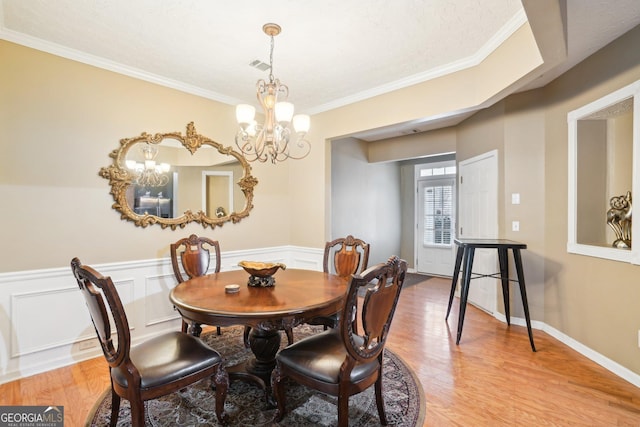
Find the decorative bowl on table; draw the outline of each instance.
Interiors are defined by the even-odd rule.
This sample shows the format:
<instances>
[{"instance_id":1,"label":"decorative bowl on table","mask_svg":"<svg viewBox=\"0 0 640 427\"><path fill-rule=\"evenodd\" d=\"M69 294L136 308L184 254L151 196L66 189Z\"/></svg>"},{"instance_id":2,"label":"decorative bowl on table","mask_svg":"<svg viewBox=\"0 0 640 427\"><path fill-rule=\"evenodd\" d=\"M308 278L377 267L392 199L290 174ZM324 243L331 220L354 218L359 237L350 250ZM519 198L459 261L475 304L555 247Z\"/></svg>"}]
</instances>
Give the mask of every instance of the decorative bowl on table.
<instances>
[{"instance_id":1,"label":"decorative bowl on table","mask_svg":"<svg viewBox=\"0 0 640 427\"><path fill-rule=\"evenodd\" d=\"M254 287L269 287L275 285L275 279L273 276L277 271L279 269L286 270L286 265L282 263L271 263L248 261L242 261L237 264L244 269L250 276L247 285Z\"/></svg>"}]
</instances>

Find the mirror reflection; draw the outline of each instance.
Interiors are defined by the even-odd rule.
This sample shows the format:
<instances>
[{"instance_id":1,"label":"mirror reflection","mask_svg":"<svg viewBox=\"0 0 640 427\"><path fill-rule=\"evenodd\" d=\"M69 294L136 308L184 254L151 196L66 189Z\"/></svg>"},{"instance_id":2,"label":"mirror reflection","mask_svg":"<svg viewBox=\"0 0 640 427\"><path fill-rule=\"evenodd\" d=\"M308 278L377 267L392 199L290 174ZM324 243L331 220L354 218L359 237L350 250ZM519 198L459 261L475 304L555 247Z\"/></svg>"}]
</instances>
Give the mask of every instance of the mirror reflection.
<instances>
[{"instance_id":1,"label":"mirror reflection","mask_svg":"<svg viewBox=\"0 0 640 427\"><path fill-rule=\"evenodd\" d=\"M120 140L121 147L111 153L114 163L111 167L101 169L100 175L110 180L115 203L113 207L121 212L124 218L132 221L141 226L157 223L164 227L182 227L192 221L214 227L228 221L236 222L247 215L252 206L253 188L258 181L250 175L251 169L242 155L207 138L196 133L193 123L188 123L186 136L176 133L158 134L152 135L144 133L137 137Z\"/></svg>"},{"instance_id":2,"label":"mirror reflection","mask_svg":"<svg viewBox=\"0 0 640 427\"><path fill-rule=\"evenodd\" d=\"M577 120L576 186L577 217L576 222L576 243L599 246L611 246L611 243L623 237L614 235L615 228L606 222L611 199L622 197L632 189L633 155L633 100L628 98L582 117ZM625 246L614 246L620 248Z\"/></svg>"}]
</instances>

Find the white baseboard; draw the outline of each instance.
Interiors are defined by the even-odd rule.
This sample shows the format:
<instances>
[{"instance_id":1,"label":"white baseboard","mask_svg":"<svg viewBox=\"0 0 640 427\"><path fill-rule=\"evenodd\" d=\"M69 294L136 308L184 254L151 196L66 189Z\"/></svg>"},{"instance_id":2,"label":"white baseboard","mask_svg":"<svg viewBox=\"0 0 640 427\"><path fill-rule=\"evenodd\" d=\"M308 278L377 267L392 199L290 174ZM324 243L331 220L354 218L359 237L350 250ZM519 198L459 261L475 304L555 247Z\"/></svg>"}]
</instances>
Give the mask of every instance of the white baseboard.
<instances>
[{"instance_id":1,"label":"white baseboard","mask_svg":"<svg viewBox=\"0 0 640 427\"><path fill-rule=\"evenodd\" d=\"M637 374L614 361L608 358L579 342L567 335L543 322L535 321L531 321L531 328L545 332L551 336L579 353L603 367L621 378L640 388L640 375ZM511 316L511 324L527 327L525 318L519 318ZM504 314L496 312L493 317L506 324L506 318Z\"/></svg>"}]
</instances>

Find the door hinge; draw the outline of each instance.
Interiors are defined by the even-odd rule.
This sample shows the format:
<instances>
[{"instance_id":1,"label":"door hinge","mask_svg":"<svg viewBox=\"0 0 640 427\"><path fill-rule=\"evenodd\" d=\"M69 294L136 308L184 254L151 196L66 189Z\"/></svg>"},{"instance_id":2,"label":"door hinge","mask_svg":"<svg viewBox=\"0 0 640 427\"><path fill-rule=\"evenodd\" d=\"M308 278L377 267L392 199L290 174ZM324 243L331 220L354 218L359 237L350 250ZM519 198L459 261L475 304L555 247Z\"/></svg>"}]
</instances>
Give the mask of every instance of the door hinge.
<instances>
[{"instance_id":1,"label":"door hinge","mask_svg":"<svg viewBox=\"0 0 640 427\"><path fill-rule=\"evenodd\" d=\"M460 227L460 234L462 237L463 233L463 227Z\"/></svg>"},{"instance_id":2,"label":"door hinge","mask_svg":"<svg viewBox=\"0 0 640 427\"><path fill-rule=\"evenodd\" d=\"M460 184L463 184L463 176L460 176Z\"/></svg>"}]
</instances>

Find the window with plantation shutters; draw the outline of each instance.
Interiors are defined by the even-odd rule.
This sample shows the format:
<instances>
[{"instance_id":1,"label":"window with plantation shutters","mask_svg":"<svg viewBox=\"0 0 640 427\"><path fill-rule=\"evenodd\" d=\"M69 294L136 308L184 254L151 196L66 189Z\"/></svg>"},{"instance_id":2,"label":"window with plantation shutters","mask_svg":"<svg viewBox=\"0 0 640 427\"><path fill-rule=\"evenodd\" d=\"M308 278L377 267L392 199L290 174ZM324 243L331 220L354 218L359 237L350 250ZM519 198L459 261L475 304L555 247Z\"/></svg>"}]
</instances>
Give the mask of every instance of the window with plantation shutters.
<instances>
[{"instance_id":1,"label":"window with plantation shutters","mask_svg":"<svg viewBox=\"0 0 640 427\"><path fill-rule=\"evenodd\" d=\"M451 245L452 241L452 228L453 204L454 190L452 185L435 185L424 187L424 203L423 210L424 214L423 245Z\"/></svg>"}]
</instances>

